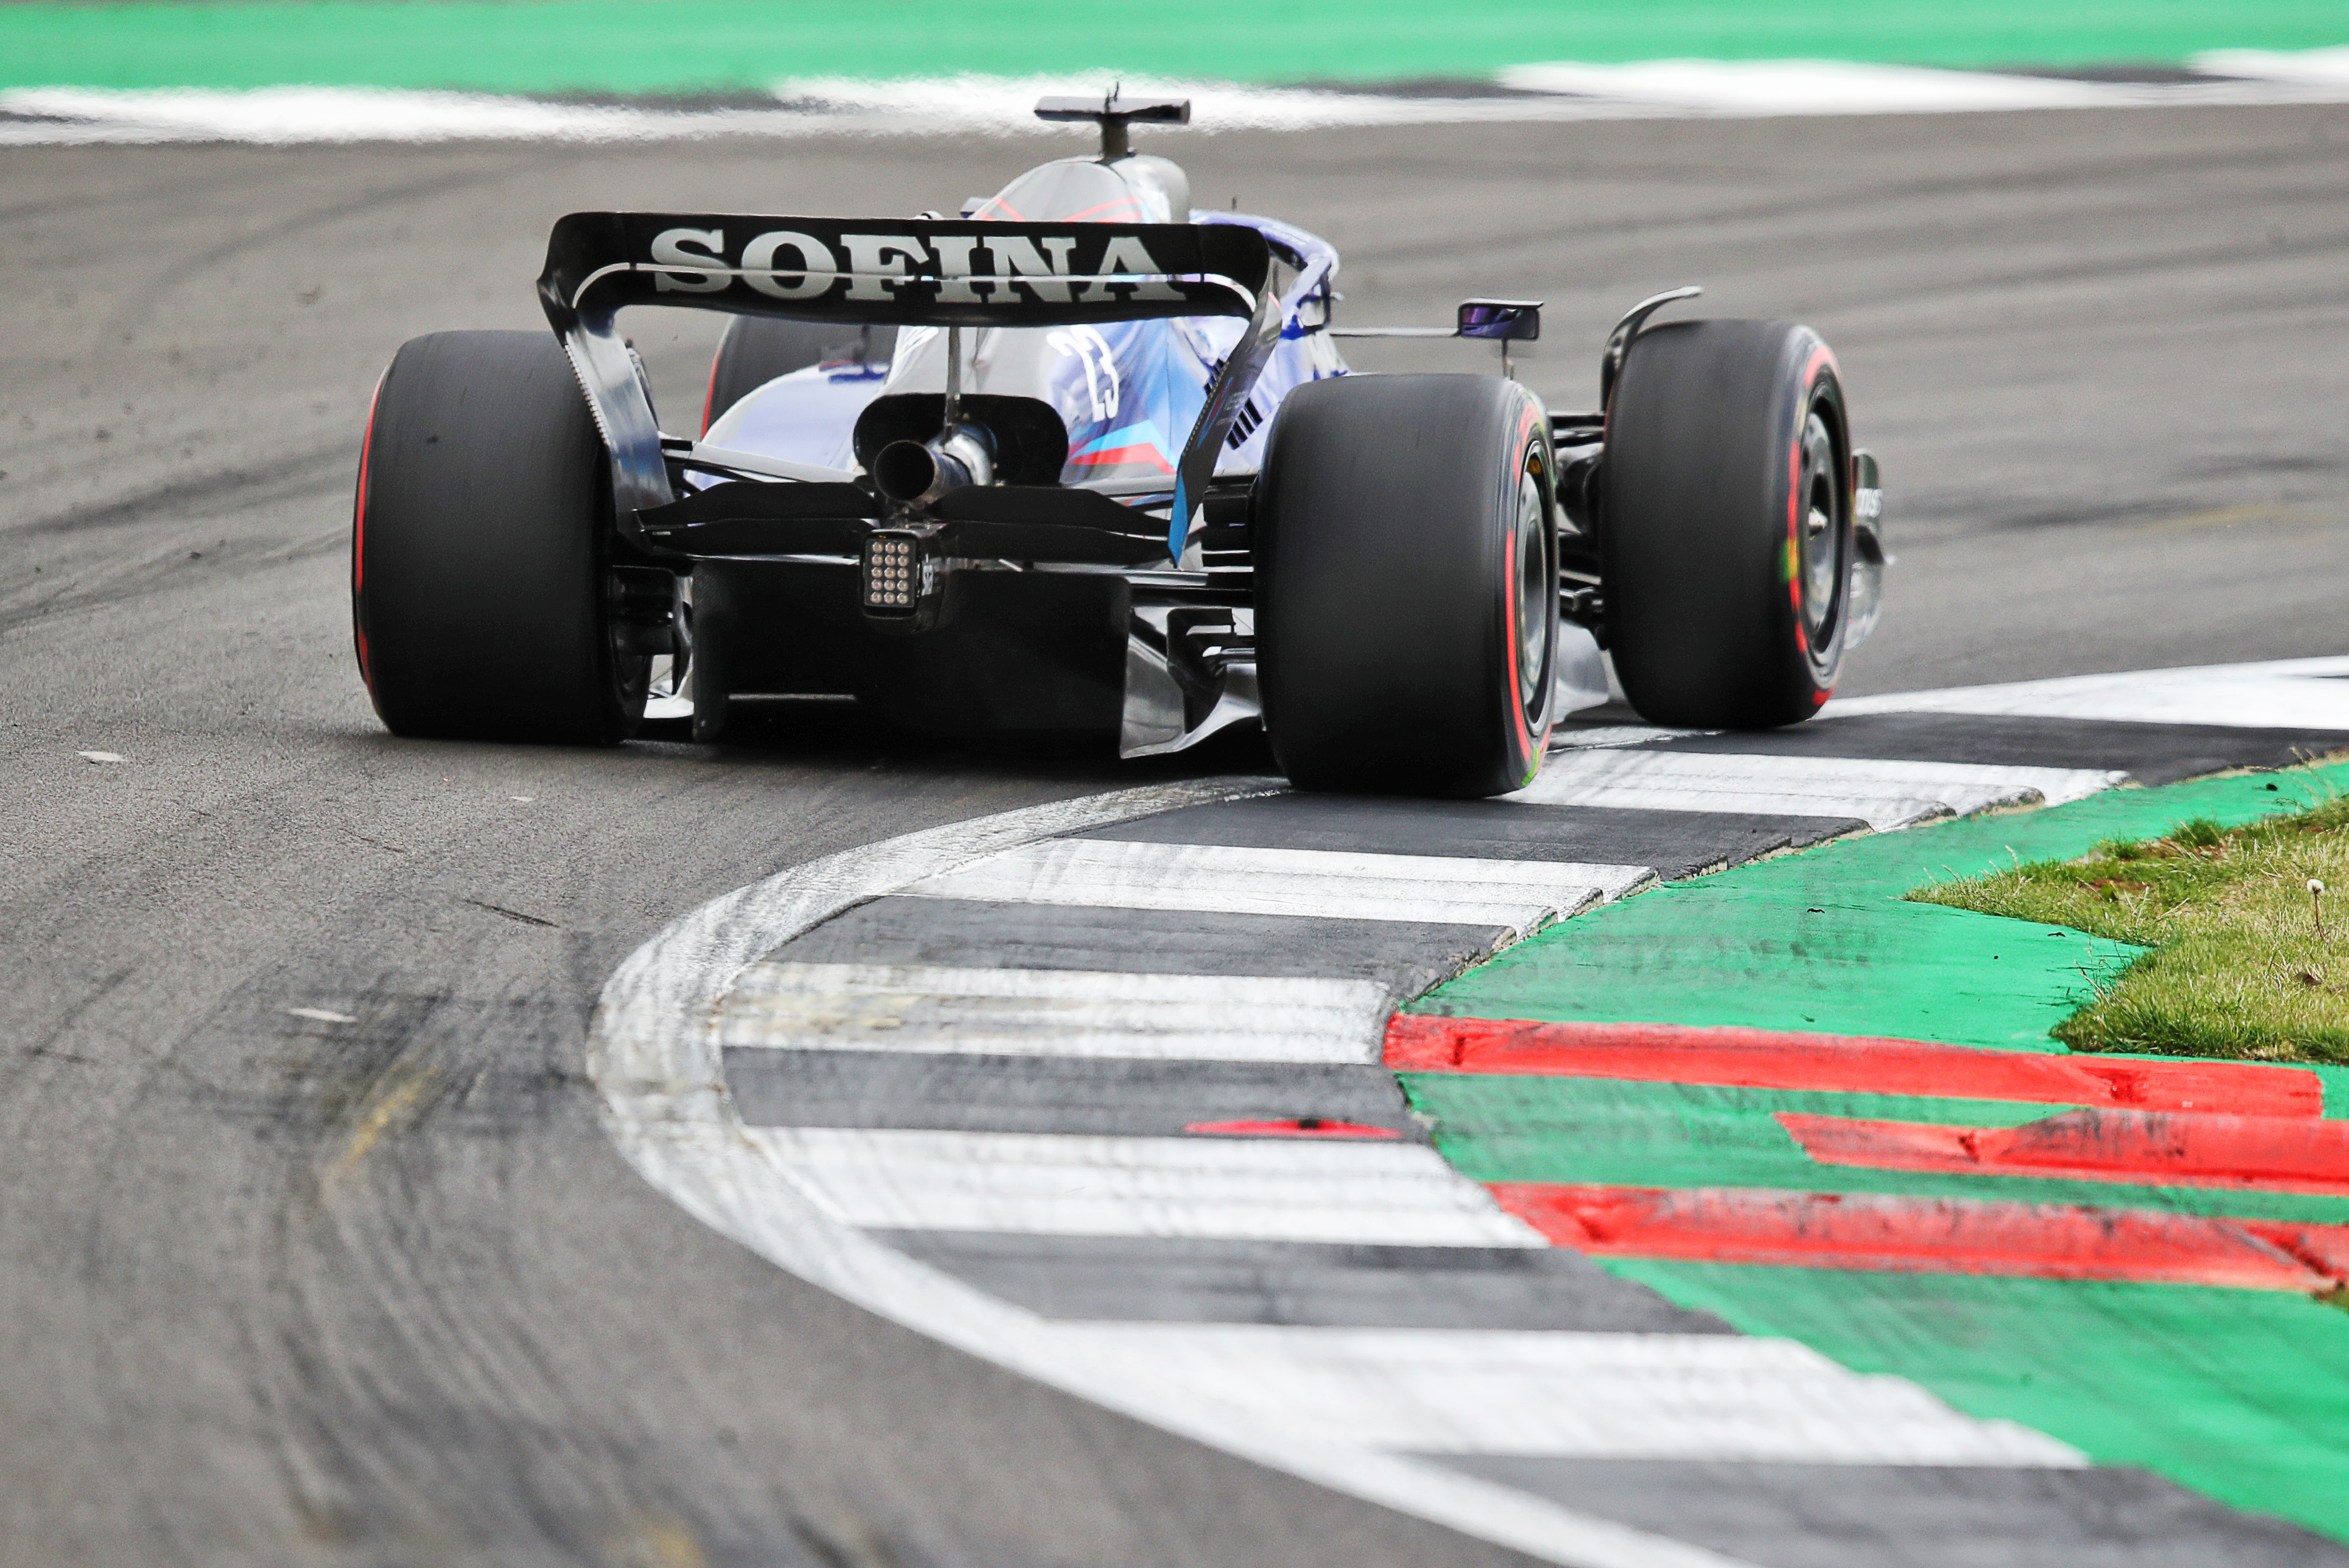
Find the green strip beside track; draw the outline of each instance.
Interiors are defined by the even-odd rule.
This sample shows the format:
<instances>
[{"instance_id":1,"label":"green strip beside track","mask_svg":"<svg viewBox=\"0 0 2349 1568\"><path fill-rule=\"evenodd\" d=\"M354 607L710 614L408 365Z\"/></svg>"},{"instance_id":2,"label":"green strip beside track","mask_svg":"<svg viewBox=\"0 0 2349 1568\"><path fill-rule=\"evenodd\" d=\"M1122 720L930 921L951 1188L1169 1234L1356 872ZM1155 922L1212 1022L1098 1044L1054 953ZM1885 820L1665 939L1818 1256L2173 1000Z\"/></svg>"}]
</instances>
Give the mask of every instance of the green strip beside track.
<instances>
[{"instance_id":1,"label":"green strip beside track","mask_svg":"<svg viewBox=\"0 0 2349 1568\"><path fill-rule=\"evenodd\" d=\"M1654 1022L1887 1036L2008 1049L2061 1051L2046 1033L2089 992L2092 979L2116 971L2140 950L2065 930L1903 899L1918 885L2024 860L2073 857L2107 838L2152 836L2197 815L2231 825L2305 805L2315 792L2349 784L2347 765L2110 792L2049 810L1997 815L1845 840L1657 889L1557 926L1411 1005L1409 1012L1468 1017ZM2349 1107L2349 1069L2325 1072L2334 1115Z\"/></svg>"},{"instance_id":2,"label":"green strip beside track","mask_svg":"<svg viewBox=\"0 0 2349 1568\"><path fill-rule=\"evenodd\" d=\"M1685 57L1727 59L1812 57L1971 67L2059 67L2121 62L2174 65L2211 47L2297 49L2349 43L2349 20L2338 0L2115 0L2055 7L2028 0L1887 0L1863 7L1831 0L1671 0L1636 7L1589 0L1490 0L1473 7L1432 7L1392 0L1299 0L1270 9L1249 0L1074 6L1033 0L523 0L512 3L231 0L216 4L10 5L0 6L0 86L242 88L290 83L523 93L662 93L760 88L787 78L843 75L874 79L1076 71L1265 82L1482 77L1509 64L1561 59L1602 63Z\"/></svg>"},{"instance_id":3,"label":"green strip beside track","mask_svg":"<svg viewBox=\"0 0 2349 1568\"><path fill-rule=\"evenodd\" d=\"M1903 901L1920 883L2021 860L2072 857L2106 838L2151 836L2193 816L2237 825L2349 784L2349 766L2109 793L2067 805L1850 839L1646 893L1563 924L1421 1000L1411 1011L1456 1016L1721 1024L1910 1038L2008 1050L2060 1051L2045 1033L2087 988L2086 974L2124 963L2136 950L2019 921ZM1602 1266L1751 1333L1792 1337L1857 1370L1909 1377L1971 1415L2017 1420L2073 1444L2101 1463L2141 1466L2222 1501L2349 1541L2349 1312L2285 1292L1603 1258ZM2015 1126L2062 1107L1924 1097L1750 1089L1581 1078L1409 1073L1404 1085L1448 1159L1478 1181L1746 1189L1966 1198L2349 1223L2349 1198L1882 1170L1815 1163L1774 1118L1777 1112L1983 1126ZM2323 1067L2328 1115L2349 1116L2349 1069Z\"/></svg>"},{"instance_id":4,"label":"green strip beside track","mask_svg":"<svg viewBox=\"0 0 2349 1568\"><path fill-rule=\"evenodd\" d=\"M2057 1051L2047 1033L2089 993L2089 976L2116 971L2138 950L2072 932L1821 886L1807 889L1724 877L1661 888L1537 939L1413 1005L1412 1011L1475 1017L1651 1022L1880 1035L2010 1049Z\"/></svg>"},{"instance_id":5,"label":"green strip beside track","mask_svg":"<svg viewBox=\"0 0 2349 1568\"><path fill-rule=\"evenodd\" d=\"M2100 1463L2140 1466L2231 1506L2280 1517L2349 1542L2349 1314L2287 1293L2194 1287L1607 1260L1612 1272L1647 1284L1681 1305L1715 1313L1743 1332L1792 1337L1859 1373L1890 1373L1920 1383L1958 1408L1979 1417L2013 1419L2075 1445Z\"/></svg>"}]
</instances>

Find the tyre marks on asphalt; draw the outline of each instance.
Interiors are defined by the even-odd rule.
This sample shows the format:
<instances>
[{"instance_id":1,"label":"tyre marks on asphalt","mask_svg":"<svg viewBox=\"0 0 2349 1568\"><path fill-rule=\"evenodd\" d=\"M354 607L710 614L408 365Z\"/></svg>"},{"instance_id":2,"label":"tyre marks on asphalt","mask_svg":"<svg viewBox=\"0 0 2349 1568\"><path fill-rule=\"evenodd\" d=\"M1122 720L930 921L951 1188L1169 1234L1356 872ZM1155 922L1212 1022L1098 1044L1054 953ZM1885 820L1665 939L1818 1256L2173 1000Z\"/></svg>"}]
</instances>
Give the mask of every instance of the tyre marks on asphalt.
<instances>
[{"instance_id":1,"label":"tyre marks on asphalt","mask_svg":"<svg viewBox=\"0 0 2349 1568\"><path fill-rule=\"evenodd\" d=\"M1737 1336L1599 1268L1446 1163L1378 1081L1388 1008L1550 921L1647 883L1856 829L2083 796L2179 760L2163 723L2076 711L2094 733L2072 752L2028 743L1992 697L1939 696L1946 705L1922 720L1878 706L1851 749L1878 754L1897 732L1909 755L1837 754L1831 721L1776 736L1656 734L1564 751L1518 799L1424 806L1279 795L1148 806L1092 802L879 845L872 865L819 864L687 918L615 977L598 1023L597 1069L621 1145L664 1190L785 1266L939 1337L1179 1431L1555 1561L1614 1564L1878 1563L1889 1541L1936 1552L1962 1541L2015 1564L2076 1563L2049 1515L2109 1546L2122 1534L2092 1520L2113 1488L2147 1484L2251 1563L2302 1561L2266 1551L2263 1529L2159 1483L2118 1482L2053 1438L1957 1412L1906 1380L1851 1373L1788 1340ZM2254 716L2289 706L2266 687L2315 685L2298 670L2193 676L2177 717L2240 736L2243 762L2349 743L2349 713L2339 731L2209 722L2214 691ZM1690 1545L1640 1498L1715 1483L1727 1466L1756 1558L1734 1532ZM1856 1536L1804 1522L1847 1472L1911 1511ZM2127 681L2031 701L2147 707ZM1630 1466L1640 1481L1620 1498L1598 1480Z\"/></svg>"}]
</instances>

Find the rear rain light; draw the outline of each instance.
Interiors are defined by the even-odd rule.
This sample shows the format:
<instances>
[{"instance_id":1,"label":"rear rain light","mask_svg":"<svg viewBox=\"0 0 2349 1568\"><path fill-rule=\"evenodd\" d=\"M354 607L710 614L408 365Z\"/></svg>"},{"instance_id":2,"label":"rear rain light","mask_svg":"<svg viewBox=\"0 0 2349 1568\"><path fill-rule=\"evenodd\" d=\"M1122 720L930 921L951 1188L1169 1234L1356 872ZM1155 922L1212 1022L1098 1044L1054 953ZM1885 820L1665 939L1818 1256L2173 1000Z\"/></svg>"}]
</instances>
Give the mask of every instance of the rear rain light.
<instances>
[{"instance_id":1,"label":"rear rain light","mask_svg":"<svg viewBox=\"0 0 2349 1568\"><path fill-rule=\"evenodd\" d=\"M918 535L878 529L865 538L861 561L862 607L873 614L913 616L919 607L936 567Z\"/></svg>"}]
</instances>

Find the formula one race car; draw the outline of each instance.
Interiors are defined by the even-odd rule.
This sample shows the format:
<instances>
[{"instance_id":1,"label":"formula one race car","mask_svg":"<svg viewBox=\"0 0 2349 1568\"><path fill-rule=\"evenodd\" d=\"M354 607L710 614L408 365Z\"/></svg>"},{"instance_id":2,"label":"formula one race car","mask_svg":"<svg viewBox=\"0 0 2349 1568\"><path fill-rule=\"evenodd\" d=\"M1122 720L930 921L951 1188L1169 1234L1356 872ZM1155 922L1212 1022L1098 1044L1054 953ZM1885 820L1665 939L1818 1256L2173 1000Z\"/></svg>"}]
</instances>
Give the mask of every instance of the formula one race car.
<instances>
[{"instance_id":1,"label":"formula one race car","mask_svg":"<svg viewBox=\"0 0 2349 1568\"><path fill-rule=\"evenodd\" d=\"M1040 117L1099 122L1100 157L1046 162L953 219L589 213L557 222L538 290L555 335L458 331L405 344L379 383L360 463L352 574L358 662L378 714L399 735L611 743L636 732L649 708L715 740L741 699L842 693L898 722L947 732L1113 734L1127 757L1180 750L1235 723L1260 720L1278 763L1301 788L1480 796L1527 784L1560 713L1606 700L1602 645L1632 706L1655 724L1713 729L1785 725L1811 715L1876 616L1882 562L1875 462L1852 448L1835 358L1806 327L1742 319L1648 323L1684 288L1636 306L1605 345L1597 412L1551 412L1508 374L1508 344L1538 335L1537 302L1469 300L1448 328L1344 329L1332 325L1337 254L1316 236L1271 219L1191 209L1182 171L1127 146L1131 122L1187 122L1186 100L1045 99ZM641 364L615 327L630 305L730 311L698 439L662 432ZM1419 334L1498 342L1502 374L1350 376L1333 338Z\"/></svg>"}]
</instances>

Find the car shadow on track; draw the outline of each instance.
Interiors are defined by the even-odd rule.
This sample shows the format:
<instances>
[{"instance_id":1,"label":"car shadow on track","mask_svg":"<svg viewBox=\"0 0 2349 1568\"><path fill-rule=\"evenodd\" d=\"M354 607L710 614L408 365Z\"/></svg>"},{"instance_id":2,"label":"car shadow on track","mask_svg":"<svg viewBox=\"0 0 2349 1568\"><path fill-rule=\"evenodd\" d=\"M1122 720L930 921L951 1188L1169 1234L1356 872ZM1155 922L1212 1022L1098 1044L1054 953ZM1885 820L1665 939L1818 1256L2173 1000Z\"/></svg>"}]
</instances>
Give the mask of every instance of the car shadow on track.
<instances>
[{"instance_id":1,"label":"car shadow on track","mask_svg":"<svg viewBox=\"0 0 2349 1568\"><path fill-rule=\"evenodd\" d=\"M948 736L923 733L884 722L850 702L776 701L740 704L722 742L699 745L691 741L688 721L648 721L629 749L675 757L831 769L898 767L1000 777L1018 776L1112 789L1222 775L1277 775L1279 771L1260 730L1252 725L1237 726L1180 753L1127 760L1117 757L1113 742L1100 737L1034 736Z\"/></svg>"}]
</instances>

